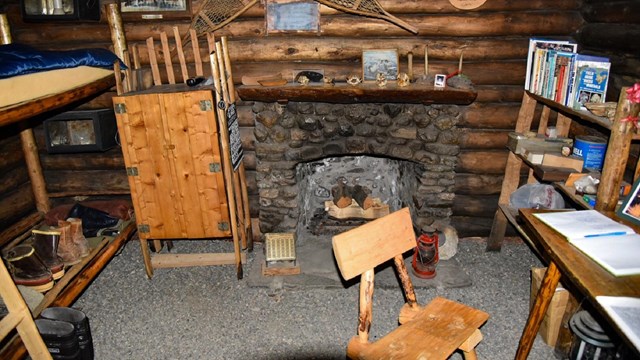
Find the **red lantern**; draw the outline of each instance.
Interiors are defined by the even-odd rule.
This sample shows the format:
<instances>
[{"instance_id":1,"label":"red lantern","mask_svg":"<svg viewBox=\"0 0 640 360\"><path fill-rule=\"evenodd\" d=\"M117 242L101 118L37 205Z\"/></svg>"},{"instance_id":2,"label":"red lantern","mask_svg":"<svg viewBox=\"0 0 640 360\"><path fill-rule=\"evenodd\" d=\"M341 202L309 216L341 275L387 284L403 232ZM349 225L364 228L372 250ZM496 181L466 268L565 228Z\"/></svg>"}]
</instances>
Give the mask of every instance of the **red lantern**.
<instances>
[{"instance_id":1,"label":"red lantern","mask_svg":"<svg viewBox=\"0 0 640 360\"><path fill-rule=\"evenodd\" d=\"M431 234L433 235L424 234L420 235L417 240L417 246L414 251L412 262L413 273L420 278L430 279L436 277L436 265L439 261L438 250L438 233Z\"/></svg>"}]
</instances>

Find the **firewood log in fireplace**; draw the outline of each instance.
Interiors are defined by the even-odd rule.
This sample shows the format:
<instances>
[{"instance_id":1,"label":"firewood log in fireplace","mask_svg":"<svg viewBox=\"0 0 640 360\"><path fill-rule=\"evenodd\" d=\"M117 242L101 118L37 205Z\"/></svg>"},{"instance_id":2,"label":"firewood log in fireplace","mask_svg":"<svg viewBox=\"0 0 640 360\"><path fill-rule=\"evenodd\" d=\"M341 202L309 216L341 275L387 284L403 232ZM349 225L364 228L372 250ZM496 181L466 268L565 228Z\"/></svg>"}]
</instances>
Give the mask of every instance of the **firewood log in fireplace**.
<instances>
[{"instance_id":1,"label":"firewood log in fireplace","mask_svg":"<svg viewBox=\"0 0 640 360\"><path fill-rule=\"evenodd\" d=\"M345 208L351 205L352 202L351 187L346 185L342 183L339 183L331 189L333 199L333 203L339 208Z\"/></svg>"},{"instance_id":2,"label":"firewood log in fireplace","mask_svg":"<svg viewBox=\"0 0 640 360\"><path fill-rule=\"evenodd\" d=\"M351 188L351 194L352 198L356 201L361 208L365 210L369 209L373 204L373 200L366 188L365 188L360 185L356 185Z\"/></svg>"}]
</instances>

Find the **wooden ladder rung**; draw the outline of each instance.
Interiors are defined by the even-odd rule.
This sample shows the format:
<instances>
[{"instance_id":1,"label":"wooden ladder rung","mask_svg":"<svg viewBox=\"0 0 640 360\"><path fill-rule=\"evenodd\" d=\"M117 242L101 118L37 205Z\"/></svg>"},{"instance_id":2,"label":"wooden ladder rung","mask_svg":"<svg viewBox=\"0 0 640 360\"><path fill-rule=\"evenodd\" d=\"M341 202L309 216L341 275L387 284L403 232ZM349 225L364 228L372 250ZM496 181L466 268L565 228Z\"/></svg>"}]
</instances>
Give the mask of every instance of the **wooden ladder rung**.
<instances>
[{"instance_id":1,"label":"wooden ladder rung","mask_svg":"<svg viewBox=\"0 0 640 360\"><path fill-rule=\"evenodd\" d=\"M16 328L19 323L23 320L25 316L24 312L20 311L21 312L12 312L5 316L0 323L0 339L4 338L9 332Z\"/></svg>"}]
</instances>

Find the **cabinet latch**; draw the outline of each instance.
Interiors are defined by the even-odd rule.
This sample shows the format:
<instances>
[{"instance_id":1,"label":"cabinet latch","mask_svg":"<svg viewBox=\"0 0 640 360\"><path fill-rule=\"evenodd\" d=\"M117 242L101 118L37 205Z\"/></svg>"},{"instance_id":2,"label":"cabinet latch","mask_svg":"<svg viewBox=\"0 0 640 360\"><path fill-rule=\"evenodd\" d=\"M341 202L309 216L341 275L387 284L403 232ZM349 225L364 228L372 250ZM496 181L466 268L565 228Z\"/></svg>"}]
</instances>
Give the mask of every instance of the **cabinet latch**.
<instances>
[{"instance_id":1,"label":"cabinet latch","mask_svg":"<svg viewBox=\"0 0 640 360\"><path fill-rule=\"evenodd\" d=\"M221 167L220 163L211 163L210 162L209 167L210 172L215 173L217 173L221 171Z\"/></svg>"},{"instance_id":2,"label":"cabinet latch","mask_svg":"<svg viewBox=\"0 0 640 360\"><path fill-rule=\"evenodd\" d=\"M138 171L137 167L127 167L126 170L127 175L130 176L138 176Z\"/></svg>"},{"instance_id":3,"label":"cabinet latch","mask_svg":"<svg viewBox=\"0 0 640 360\"><path fill-rule=\"evenodd\" d=\"M228 231L229 229L229 223L227 222L219 222L218 225L218 229L221 231Z\"/></svg>"},{"instance_id":4,"label":"cabinet latch","mask_svg":"<svg viewBox=\"0 0 640 360\"><path fill-rule=\"evenodd\" d=\"M115 113L118 114L123 114L127 112L126 108L126 104L122 103L116 103L115 105L114 103Z\"/></svg>"},{"instance_id":5,"label":"cabinet latch","mask_svg":"<svg viewBox=\"0 0 640 360\"><path fill-rule=\"evenodd\" d=\"M200 104L200 107L201 111L212 111L213 109L212 101L210 100L201 100L199 104Z\"/></svg>"},{"instance_id":6,"label":"cabinet latch","mask_svg":"<svg viewBox=\"0 0 640 360\"><path fill-rule=\"evenodd\" d=\"M141 233L149 233L150 231L149 225L145 224L142 224L138 225L138 231Z\"/></svg>"}]
</instances>

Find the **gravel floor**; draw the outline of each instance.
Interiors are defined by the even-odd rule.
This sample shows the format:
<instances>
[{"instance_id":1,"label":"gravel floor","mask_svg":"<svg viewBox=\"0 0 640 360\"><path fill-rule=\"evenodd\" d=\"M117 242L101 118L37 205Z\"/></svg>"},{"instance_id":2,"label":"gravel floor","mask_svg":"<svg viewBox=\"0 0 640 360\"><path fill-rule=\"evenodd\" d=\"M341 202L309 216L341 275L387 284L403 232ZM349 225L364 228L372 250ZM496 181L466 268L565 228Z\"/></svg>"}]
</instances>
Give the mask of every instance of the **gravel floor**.
<instances>
[{"instance_id":1,"label":"gravel floor","mask_svg":"<svg viewBox=\"0 0 640 360\"><path fill-rule=\"evenodd\" d=\"M271 287L249 287L245 280L237 281L234 266L158 269L151 280L146 278L138 241L131 241L109 264L73 306L84 311L89 317L97 359L344 359L347 341L356 333L358 285L343 289L294 289L283 287L276 280ZM482 329L484 339L477 348L479 359L512 359L528 313L530 277L530 267L541 265L526 245L519 242L507 242L500 253L484 252L485 243L480 239L462 239L456 257L473 280L473 286L453 289L416 289L418 299L422 304L437 296L443 296L487 311L491 317ZM395 327L398 312L404 301L399 286L397 290L376 289L374 297L374 317L371 333L372 340L383 335ZM232 243L223 241L174 241L179 252L232 252ZM553 349L544 344L538 336L529 359L554 359ZM250 252L247 267L259 266ZM256 244L256 251L262 251L261 244ZM457 353L452 359L462 359Z\"/></svg>"}]
</instances>

